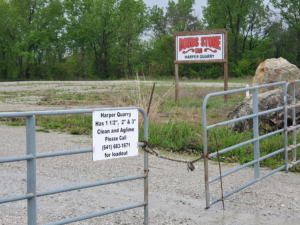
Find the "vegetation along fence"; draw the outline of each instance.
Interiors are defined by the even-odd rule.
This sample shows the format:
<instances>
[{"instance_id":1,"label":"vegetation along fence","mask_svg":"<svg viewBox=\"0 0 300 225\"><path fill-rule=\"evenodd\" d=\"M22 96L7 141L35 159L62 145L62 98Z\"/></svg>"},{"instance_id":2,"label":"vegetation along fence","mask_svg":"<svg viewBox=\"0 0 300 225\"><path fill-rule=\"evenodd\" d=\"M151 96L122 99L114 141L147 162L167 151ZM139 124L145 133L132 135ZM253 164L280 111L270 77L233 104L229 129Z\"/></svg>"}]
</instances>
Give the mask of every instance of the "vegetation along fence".
<instances>
[{"instance_id":1,"label":"vegetation along fence","mask_svg":"<svg viewBox=\"0 0 300 225\"><path fill-rule=\"evenodd\" d=\"M300 104L295 104L295 83L299 83L300 79L296 81L286 81L239 89L208 94L205 98L203 104L203 125L204 157L205 181L206 203L206 208L209 208L213 204L261 180L283 169L287 170L300 162L300 160L296 161L296 148L300 146L300 143L296 144L296 129L300 127L300 124L296 126L296 115L295 108L300 106ZM252 89L253 97L253 114L219 123L207 126L206 113L207 102L210 97L231 94L248 91ZM245 120L253 118L253 139L246 141L210 154L208 154L207 145L207 137L208 131L214 128ZM210 179L208 173L208 159L252 143L254 146L254 160L226 172ZM223 195L211 201L210 198L209 184L251 165L254 165L254 180L251 181ZM277 86L279 85L284 85L284 106L259 112L258 107L258 89L263 88ZM259 116L274 112L280 111L284 109L284 128L259 136ZM259 141L262 139L284 132L284 148L275 151L260 158L260 152ZM260 174L260 161L261 161L283 152L285 153L285 164L278 168L262 176ZM288 105L287 98L287 89L290 84L292 84L292 104ZM288 109L292 109L292 126L288 126L288 122L287 117ZM293 131L293 144L288 147L288 132ZM293 157L292 162L289 163L288 152L293 150Z\"/></svg>"},{"instance_id":2,"label":"vegetation along fence","mask_svg":"<svg viewBox=\"0 0 300 225\"><path fill-rule=\"evenodd\" d=\"M0 118L15 117L26 117L26 146L27 154L22 156L16 156L12 157L0 158L0 163L5 163L27 160L27 194L2 198L0 200L0 204L10 202L27 199L27 209L28 225L37 225L37 210L36 201L37 197L55 194L70 191L98 186L115 183L140 179L144 179L144 201L140 203L129 205L85 215L54 222L48 223L48 225L68 224L69 223L84 220L91 218L140 207L144 207L144 224L148 225L148 153L144 151L144 174L118 178L107 180L88 183L67 187L43 191L36 191L36 159L42 158L85 153L93 153L93 148L80 149L76 149L36 154L35 122L35 116L63 115L70 114L77 114L92 113L93 109L80 109L76 110L67 110L45 111L15 112L8 112L0 113ZM138 108L144 119L144 140L148 141L148 118L143 109ZM94 109L96 111L121 110L138 109L135 107L124 107L122 108L102 108ZM144 142L139 142L140 147L144 146Z\"/></svg>"}]
</instances>

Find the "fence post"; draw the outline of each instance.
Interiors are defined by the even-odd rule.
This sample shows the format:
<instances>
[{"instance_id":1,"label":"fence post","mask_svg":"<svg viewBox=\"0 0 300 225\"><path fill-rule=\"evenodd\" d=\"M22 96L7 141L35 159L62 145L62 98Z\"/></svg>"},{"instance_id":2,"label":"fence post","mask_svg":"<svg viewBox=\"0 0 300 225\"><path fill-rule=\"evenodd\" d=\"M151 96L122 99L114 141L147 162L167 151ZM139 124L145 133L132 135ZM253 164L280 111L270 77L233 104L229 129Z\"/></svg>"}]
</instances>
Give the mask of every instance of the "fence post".
<instances>
[{"instance_id":1,"label":"fence post","mask_svg":"<svg viewBox=\"0 0 300 225\"><path fill-rule=\"evenodd\" d=\"M284 92L284 142L285 158L285 170L288 171L288 148L287 150L288 142L288 133L287 129L288 125L287 120L288 113L287 106L287 91L289 84L289 82L288 81L285 85Z\"/></svg>"},{"instance_id":2,"label":"fence post","mask_svg":"<svg viewBox=\"0 0 300 225\"><path fill-rule=\"evenodd\" d=\"M178 69L178 65L176 62L175 67L175 100L176 104L178 104L179 98L179 80Z\"/></svg>"},{"instance_id":3,"label":"fence post","mask_svg":"<svg viewBox=\"0 0 300 225\"><path fill-rule=\"evenodd\" d=\"M295 102L295 83L292 83L292 103L294 106ZM294 107L292 108L293 118L293 126L296 126L296 114L295 116L296 112L295 114L296 108ZM294 128L293 133L293 143L294 147L296 144L296 131ZM293 149L293 161L296 162L296 147L295 147Z\"/></svg>"},{"instance_id":4,"label":"fence post","mask_svg":"<svg viewBox=\"0 0 300 225\"><path fill-rule=\"evenodd\" d=\"M144 201L146 204L144 207L144 225L148 225L148 220L149 222L148 215L149 204L148 197L148 188L149 190L148 183L148 154L145 150L144 152L144 173L146 177L145 176L144 183ZM145 113L144 118L144 140L148 142L148 117ZM148 146L147 145L145 149L148 150Z\"/></svg>"},{"instance_id":5,"label":"fence post","mask_svg":"<svg viewBox=\"0 0 300 225\"><path fill-rule=\"evenodd\" d=\"M202 111L202 117L203 135L203 145L204 163L204 167L205 185L206 205L206 209L208 209L210 206L210 201L209 184L208 165L208 161L207 138L207 130L206 111L206 106L208 98L207 96L206 96L203 102Z\"/></svg>"},{"instance_id":6,"label":"fence post","mask_svg":"<svg viewBox=\"0 0 300 225\"><path fill-rule=\"evenodd\" d=\"M35 225L37 224L36 203L36 148L35 127L35 115L31 116L27 116L26 119L26 145L27 155L33 155L34 159L27 160L27 193L33 193L35 197L27 199L27 203L28 223L30 225Z\"/></svg>"},{"instance_id":7,"label":"fence post","mask_svg":"<svg viewBox=\"0 0 300 225\"><path fill-rule=\"evenodd\" d=\"M253 119L253 131L254 139L256 139L254 143L254 160L258 160L257 161L254 165L255 180L260 178L260 162L258 161L260 157L259 140L259 127L258 108L258 88L257 88L253 90L253 114L257 114L256 115Z\"/></svg>"}]
</instances>

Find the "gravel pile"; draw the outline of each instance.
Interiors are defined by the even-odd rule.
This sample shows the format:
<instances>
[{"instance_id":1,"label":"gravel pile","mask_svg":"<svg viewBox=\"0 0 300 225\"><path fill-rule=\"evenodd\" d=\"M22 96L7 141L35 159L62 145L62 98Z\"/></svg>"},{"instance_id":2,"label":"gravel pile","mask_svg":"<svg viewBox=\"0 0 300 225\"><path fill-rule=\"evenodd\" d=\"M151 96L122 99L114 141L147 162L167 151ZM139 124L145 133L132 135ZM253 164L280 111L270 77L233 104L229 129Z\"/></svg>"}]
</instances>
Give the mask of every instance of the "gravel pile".
<instances>
[{"instance_id":1,"label":"gravel pile","mask_svg":"<svg viewBox=\"0 0 300 225\"><path fill-rule=\"evenodd\" d=\"M291 173L279 172L231 196L225 200L225 211L222 210L222 203L220 202L212 206L209 210L205 210L205 201L203 161L196 163L196 171L188 172L185 165L160 159L150 156L149 161L149 192L150 208L149 212L150 224L286 224L299 224L300 216L299 192L300 188L300 177L298 173ZM103 161L92 162L92 153L41 159L37 159L37 191L40 191L84 183L110 179L125 176L143 174L143 154L141 150L139 156ZM37 203L38 224L42 224L131 204L143 202L143 180L132 181L52 195L38 198ZM90 136L76 136L65 134L36 132L37 153L92 147L92 140ZM16 162L12 163L0 164L0 198L26 193L26 162ZM4 125L0 125L0 158L26 154L25 127L11 127ZM130 210L78 222L73 224L143 224L143 208ZM0 225L15 224L27 224L27 210L26 201L19 201L0 205ZM229 191L254 178L253 168L247 168L223 179L224 192ZM215 182L210 187L212 199L220 196L220 182ZM217 175L219 170L218 164L210 162L209 166L210 170L210 177ZM222 165L222 172L232 169L236 164ZM268 169L262 169L262 173L267 173Z\"/></svg>"}]
</instances>

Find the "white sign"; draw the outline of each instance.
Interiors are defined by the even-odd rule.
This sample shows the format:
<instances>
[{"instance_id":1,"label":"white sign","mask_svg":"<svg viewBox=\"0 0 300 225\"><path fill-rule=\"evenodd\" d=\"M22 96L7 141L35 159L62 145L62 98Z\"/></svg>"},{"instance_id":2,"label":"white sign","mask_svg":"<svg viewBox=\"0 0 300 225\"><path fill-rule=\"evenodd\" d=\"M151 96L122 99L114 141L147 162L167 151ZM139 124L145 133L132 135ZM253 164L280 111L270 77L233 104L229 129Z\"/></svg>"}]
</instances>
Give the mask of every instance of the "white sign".
<instances>
[{"instance_id":1,"label":"white sign","mask_svg":"<svg viewBox=\"0 0 300 225\"><path fill-rule=\"evenodd\" d=\"M93 111L93 161L109 159L132 156L138 155L138 109L131 110L123 110L101 111Z\"/></svg>"},{"instance_id":2,"label":"white sign","mask_svg":"<svg viewBox=\"0 0 300 225\"><path fill-rule=\"evenodd\" d=\"M176 36L176 60L209 60L224 59L224 34L211 34L207 35L198 35L180 36Z\"/></svg>"}]
</instances>

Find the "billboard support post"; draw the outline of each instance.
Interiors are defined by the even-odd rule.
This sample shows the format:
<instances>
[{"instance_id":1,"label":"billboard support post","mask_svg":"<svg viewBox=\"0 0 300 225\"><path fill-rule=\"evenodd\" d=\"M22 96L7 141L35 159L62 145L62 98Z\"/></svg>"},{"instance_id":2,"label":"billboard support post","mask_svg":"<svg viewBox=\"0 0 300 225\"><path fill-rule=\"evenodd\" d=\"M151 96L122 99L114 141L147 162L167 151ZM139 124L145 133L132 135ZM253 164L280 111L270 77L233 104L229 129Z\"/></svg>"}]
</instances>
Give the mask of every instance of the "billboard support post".
<instances>
[{"instance_id":1,"label":"billboard support post","mask_svg":"<svg viewBox=\"0 0 300 225\"><path fill-rule=\"evenodd\" d=\"M178 104L179 98L179 82L178 67L178 63L175 63L175 98L176 104Z\"/></svg>"},{"instance_id":2,"label":"billboard support post","mask_svg":"<svg viewBox=\"0 0 300 225\"><path fill-rule=\"evenodd\" d=\"M227 34L227 30L225 30L224 37L224 53L226 54L224 54L226 62L225 60L224 65L224 91L227 91L228 89L228 56L227 58L228 54L228 47ZM224 95L224 103L227 104L228 96L229 95Z\"/></svg>"},{"instance_id":3,"label":"billboard support post","mask_svg":"<svg viewBox=\"0 0 300 225\"><path fill-rule=\"evenodd\" d=\"M228 60L227 53L228 55L227 46L227 29L217 29L215 30L206 30L194 31L176 32L174 33L175 53L175 62L174 60L175 68L175 100L178 104L179 96L179 86L178 63L224 63L224 91L228 91ZM227 94L224 97L224 103L227 103Z\"/></svg>"}]
</instances>

